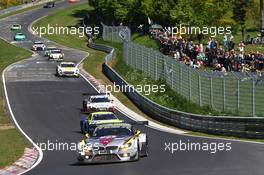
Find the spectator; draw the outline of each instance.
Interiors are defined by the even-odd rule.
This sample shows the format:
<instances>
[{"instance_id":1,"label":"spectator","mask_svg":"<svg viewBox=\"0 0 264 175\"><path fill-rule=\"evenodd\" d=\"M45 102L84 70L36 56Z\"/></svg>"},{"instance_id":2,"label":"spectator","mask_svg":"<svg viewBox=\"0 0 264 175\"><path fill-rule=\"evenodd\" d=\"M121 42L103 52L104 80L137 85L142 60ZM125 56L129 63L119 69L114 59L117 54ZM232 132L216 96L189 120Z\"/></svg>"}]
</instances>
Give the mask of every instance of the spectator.
<instances>
[{"instance_id":1,"label":"spectator","mask_svg":"<svg viewBox=\"0 0 264 175\"><path fill-rule=\"evenodd\" d=\"M204 66L208 66L217 71L225 72L232 71L253 72L257 72L260 74L264 66L264 55L258 52L254 53L245 54L245 49L246 45L241 41L238 45L237 50L234 49L235 44L233 35L231 35L228 44L228 38L226 34L223 35L223 46L219 45L217 41L213 38L209 38L207 45L204 50L203 43L196 44L192 41L188 41L187 39L183 38L179 35L175 36L170 36L170 34L161 30L154 29L156 30L150 30L151 38L155 39L159 42L160 46L160 51L167 55L171 55L175 60L180 61L189 66L193 68L199 68Z\"/></svg>"},{"instance_id":2,"label":"spectator","mask_svg":"<svg viewBox=\"0 0 264 175\"><path fill-rule=\"evenodd\" d=\"M223 43L224 49L227 49L227 36L224 32L223 39Z\"/></svg>"},{"instance_id":3,"label":"spectator","mask_svg":"<svg viewBox=\"0 0 264 175\"><path fill-rule=\"evenodd\" d=\"M230 47L229 49L231 50L234 49L235 44L234 41L234 36L231 34L229 43Z\"/></svg>"},{"instance_id":4,"label":"spectator","mask_svg":"<svg viewBox=\"0 0 264 175\"><path fill-rule=\"evenodd\" d=\"M238 48L241 54L244 55L245 47L245 45L243 41L239 41L241 42L239 43Z\"/></svg>"}]
</instances>

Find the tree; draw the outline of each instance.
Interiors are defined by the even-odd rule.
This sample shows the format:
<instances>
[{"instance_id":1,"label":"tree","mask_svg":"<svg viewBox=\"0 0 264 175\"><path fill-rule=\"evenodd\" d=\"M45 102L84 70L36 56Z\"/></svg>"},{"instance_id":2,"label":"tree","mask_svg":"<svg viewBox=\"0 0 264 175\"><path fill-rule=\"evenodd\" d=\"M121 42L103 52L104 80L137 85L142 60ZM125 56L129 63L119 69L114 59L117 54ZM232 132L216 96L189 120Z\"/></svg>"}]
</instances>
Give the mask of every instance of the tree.
<instances>
[{"instance_id":1,"label":"tree","mask_svg":"<svg viewBox=\"0 0 264 175\"><path fill-rule=\"evenodd\" d=\"M260 17L261 31L261 36L264 37L264 11L263 4L263 0L260 0Z\"/></svg>"},{"instance_id":2,"label":"tree","mask_svg":"<svg viewBox=\"0 0 264 175\"><path fill-rule=\"evenodd\" d=\"M251 0L241 0L237 1L234 1L233 12L233 19L237 21L240 24L242 33L242 38L244 42L245 40L245 22L247 9L249 5Z\"/></svg>"}]
</instances>

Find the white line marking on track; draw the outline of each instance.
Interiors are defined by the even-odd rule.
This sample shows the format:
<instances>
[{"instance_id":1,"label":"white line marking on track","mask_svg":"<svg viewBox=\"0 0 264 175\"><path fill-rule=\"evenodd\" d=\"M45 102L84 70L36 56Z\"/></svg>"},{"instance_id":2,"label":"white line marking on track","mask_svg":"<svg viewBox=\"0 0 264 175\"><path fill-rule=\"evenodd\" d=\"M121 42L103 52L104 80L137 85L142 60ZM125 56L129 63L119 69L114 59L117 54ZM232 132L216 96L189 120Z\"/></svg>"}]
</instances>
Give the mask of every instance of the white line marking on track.
<instances>
[{"instance_id":1,"label":"white line marking on track","mask_svg":"<svg viewBox=\"0 0 264 175\"><path fill-rule=\"evenodd\" d=\"M2 73L2 79L4 88L4 92L6 100L7 105L11 116L13 121L14 122L16 126L19 130L29 141L37 150L39 154L38 157L37 161L35 162L33 166L23 172L18 174L19 175L21 175L33 169L34 168L42 161L43 157L43 152L39 146L35 143L33 141L23 130L18 123L15 117L10 104L7 90L6 85L5 77L5 73L9 66L7 67L6 67ZM11 66L14 64L9 65ZM13 63L16 64L18 63Z\"/></svg>"}]
</instances>

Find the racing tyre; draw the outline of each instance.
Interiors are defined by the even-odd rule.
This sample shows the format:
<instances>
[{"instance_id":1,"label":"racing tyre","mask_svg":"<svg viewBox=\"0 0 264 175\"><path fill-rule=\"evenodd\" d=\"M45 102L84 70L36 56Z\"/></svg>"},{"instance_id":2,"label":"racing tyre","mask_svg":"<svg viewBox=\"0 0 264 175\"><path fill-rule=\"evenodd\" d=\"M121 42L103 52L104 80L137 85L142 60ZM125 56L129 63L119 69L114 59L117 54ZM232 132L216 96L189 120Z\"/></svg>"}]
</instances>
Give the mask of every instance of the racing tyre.
<instances>
[{"instance_id":1,"label":"racing tyre","mask_svg":"<svg viewBox=\"0 0 264 175\"><path fill-rule=\"evenodd\" d=\"M84 99L83 104L83 112L87 112L87 103Z\"/></svg>"},{"instance_id":2,"label":"racing tyre","mask_svg":"<svg viewBox=\"0 0 264 175\"><path fill-rule=\"evenodd\" d=\"M140 157L147 157L148 155L148 138L146 138L146 142L142 144L142 147L140 153Z\"/></svg>"},{"instance_id":3,"label":"racing tyre","mask_svg":"<svg viewBox=\"0 0 264 175\"><path fill-rule=\"evenodd\" d=\"M139 161L140 157L140 153L139 144L137 147L137 151L136 155L132 158L132 161Z\"/></svg>"}]
</instances>

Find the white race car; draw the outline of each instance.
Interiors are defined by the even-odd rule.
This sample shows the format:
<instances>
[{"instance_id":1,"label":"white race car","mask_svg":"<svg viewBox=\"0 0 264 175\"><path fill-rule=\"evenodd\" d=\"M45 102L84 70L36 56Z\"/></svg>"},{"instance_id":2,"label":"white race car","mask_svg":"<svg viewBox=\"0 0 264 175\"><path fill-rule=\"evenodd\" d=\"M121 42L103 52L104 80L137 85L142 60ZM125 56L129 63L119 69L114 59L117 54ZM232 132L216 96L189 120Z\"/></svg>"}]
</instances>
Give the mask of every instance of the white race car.
<instances>
[{"instance_id":1,"label":"white race car","mask_svg":"<svg viewBox=\"0 0 264 175\"><path fill-rule=\"evenodd\" d=\"M87 163L97 163L116 162L137 161L140 157L144 157L148 156L148 141L146 133L142 133L141 131L135 129L131 124L125 123L116 123L114 124L104 124L97 126L93 133L90 135L87 134L85 139L79 142L78 146L77 159L80 164Z\"/></svg>"},{"instance_id":2,"label":"white race car","mask_svg":"<svg viewBox=\"0 0 264 175\"><path fill-rule=\"evenodd\" d=\"M99 111L109 111L114 112L116 111L116 107L113 101L110 97L110 95L109 93L105 93L103 94L83 94L85 97L83 101L83 111L89 113Z\"/></svg>"},{"instance_id":3,"label":"white race car","mask_svg":"<svg viewBox=\"0 0 264 175\"><path fill-rule=\"evenodd\" d=\"M51 50L59 50L57 47L53 46L47 46L45 49L45 56L48 56Z\"/></svg>"},{"instance_id":4,"label":"white race car","mask_svg":"<svg viewBox=\"0 0 264 175\"><path fill-rule=\"evenodd\" d=\"M56 71L56 75L59 76L77 77L79 77L79 70L77 66L74 62L62 62L57 66Z\"/></svg>"},{"instance_id":5,"label":"white race car","mask_svg":"<svg viewBox=\"0 0 264 175\"><path fill-rule=\"evenodd\" d=\"M64 56L64 52L63 54L61 49L57 49L55 50L50 50L49 54L48 55L48 60L64 61L63 60Z\"/></svg>"},{"instance_id":6,"label":"white race car","mask_svg":"<svg viewBox=\"0 0 264 175\"><path fill-rule=\"evenodd\" d=\"M33 45L32 46L32 50L34 51L41 50L45 50L46 46L45 45L42 41L35 41Z\"/></svg>"}]
</instances>

